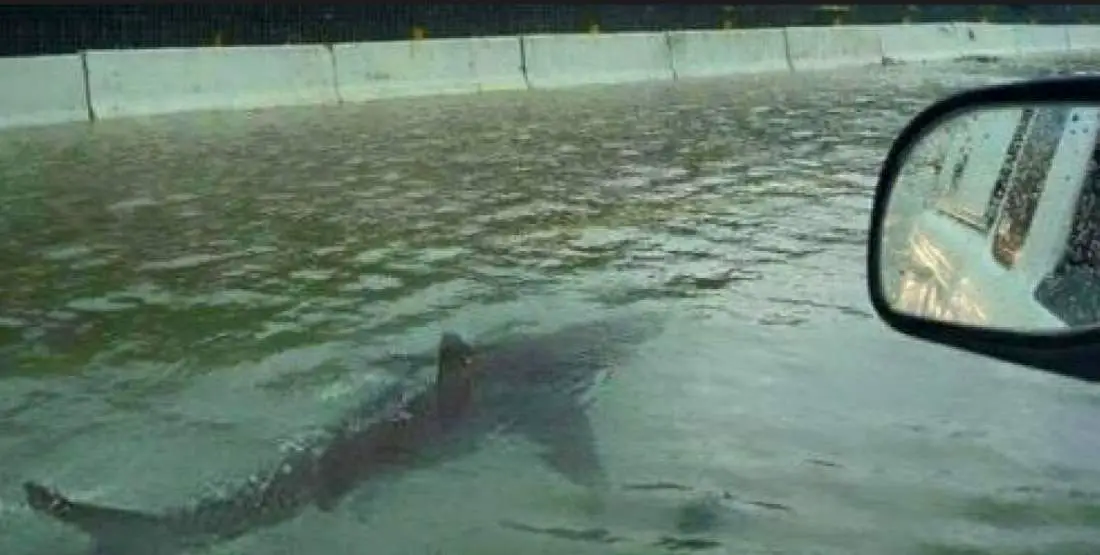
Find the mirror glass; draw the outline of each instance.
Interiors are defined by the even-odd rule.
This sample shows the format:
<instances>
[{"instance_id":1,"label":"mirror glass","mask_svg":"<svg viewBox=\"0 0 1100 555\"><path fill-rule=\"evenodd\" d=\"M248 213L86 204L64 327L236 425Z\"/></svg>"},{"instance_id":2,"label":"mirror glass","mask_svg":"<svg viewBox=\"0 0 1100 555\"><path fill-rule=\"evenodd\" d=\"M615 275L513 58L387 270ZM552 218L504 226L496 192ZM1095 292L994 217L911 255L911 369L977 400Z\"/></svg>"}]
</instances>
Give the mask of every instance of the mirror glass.
<instances>
[{"instance_id":1,"label":"mirror glass","mask_svg":"<svg viewBox=\"0 0 1100 555\"><path fill-rule=\"evenodd\" d=\"M1100 154L1097 131L1100 105L1045 104L976 107L947 116L929 127L901 159L901 169L891 192L879 240L882 291L876 292L896 311L937 321L1024 332L1045 332L1100 325Z\"/></svg>"}]
</instances>

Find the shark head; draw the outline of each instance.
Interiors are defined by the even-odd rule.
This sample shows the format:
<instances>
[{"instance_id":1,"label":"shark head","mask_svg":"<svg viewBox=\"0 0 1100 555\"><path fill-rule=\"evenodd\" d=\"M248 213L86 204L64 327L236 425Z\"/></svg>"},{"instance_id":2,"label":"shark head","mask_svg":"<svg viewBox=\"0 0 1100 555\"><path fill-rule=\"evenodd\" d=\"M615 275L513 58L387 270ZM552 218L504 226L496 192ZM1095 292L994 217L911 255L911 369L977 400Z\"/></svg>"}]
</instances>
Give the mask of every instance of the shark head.
<instances>
[{"instance_id":1,"label":"shark head","mask_svg":"<svg viewBox=\"0 0 1100 555\"><path fill-rule=\"evenodd\" d=\"M474 385L474 349L457 334L452 332L443 333L439 346L436 388L436 403L440 416L445 419L456 418L466 411L471 400Z\"/></svg>"}]
</instances>

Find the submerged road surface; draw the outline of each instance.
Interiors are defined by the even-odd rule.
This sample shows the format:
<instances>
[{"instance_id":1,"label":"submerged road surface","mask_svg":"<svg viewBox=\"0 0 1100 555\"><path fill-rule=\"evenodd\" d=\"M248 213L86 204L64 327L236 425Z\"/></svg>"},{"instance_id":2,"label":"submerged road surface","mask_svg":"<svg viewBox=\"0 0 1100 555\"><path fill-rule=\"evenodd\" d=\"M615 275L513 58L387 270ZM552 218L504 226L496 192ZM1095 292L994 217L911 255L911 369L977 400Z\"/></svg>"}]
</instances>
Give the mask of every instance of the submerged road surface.
<instances>
[{"instance_id":1,"label":"submerged road surface","mask_svg":"<svg viewBox=\"0 0 1100 555\"><path fill-rule=\"evenodd\" d=\"M481 340L512 330L536 334L610 314L658 314L664 332L638 347L598 391L589 415L612 488L601 512L579 488L540 465L530 443L501 436L470 456L357 489L331 514L316 511L214 548L214 553L292 554L734 553L943 554L1100 552L1100 396L1095 389L900 338L874 319L864 292L864 239L874 178L893 136L918 109L952 89L1050 71L1042 65L961 64L877 68L825 74L408 100L340 107L173 116L4 132L0 145L0 554L83 553L88 539L28 511L18 485L29 478L56 486L75 498L154 511L175 507L235 485L387 382L381 356L430 350L444 328Z\"/></svg>"}]
</instances>

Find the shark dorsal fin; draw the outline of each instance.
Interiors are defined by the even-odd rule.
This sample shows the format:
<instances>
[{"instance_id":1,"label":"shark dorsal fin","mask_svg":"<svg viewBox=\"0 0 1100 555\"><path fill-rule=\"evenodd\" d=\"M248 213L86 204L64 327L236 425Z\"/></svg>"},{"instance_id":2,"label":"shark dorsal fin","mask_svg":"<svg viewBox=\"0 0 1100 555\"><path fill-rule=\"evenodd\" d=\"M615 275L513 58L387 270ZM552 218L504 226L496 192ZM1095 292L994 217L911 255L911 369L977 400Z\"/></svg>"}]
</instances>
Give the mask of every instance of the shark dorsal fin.
<instances>
[{"instance_id":1,"label":"shark dorsal fin","mask_svg":"<svg viewBox=\"0 0 1100 555\"><path fill-rule=\"evenodd\" d=\"M472 390L470 368L474 349L455 332L447 332L442 335L439 347L437 372L435 388L437 405L442 416L447 417L454 417L466 407Z\"/></svg>"}]
</instances>

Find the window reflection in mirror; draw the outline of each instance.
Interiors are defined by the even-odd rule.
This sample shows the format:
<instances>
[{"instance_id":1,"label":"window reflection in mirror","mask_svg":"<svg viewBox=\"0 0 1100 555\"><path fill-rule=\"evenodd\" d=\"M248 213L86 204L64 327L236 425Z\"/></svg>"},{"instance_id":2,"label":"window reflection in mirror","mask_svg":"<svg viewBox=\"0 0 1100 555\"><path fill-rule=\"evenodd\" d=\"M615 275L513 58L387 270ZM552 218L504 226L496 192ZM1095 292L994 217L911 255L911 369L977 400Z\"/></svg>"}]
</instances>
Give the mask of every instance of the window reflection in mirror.
<instances>
[{"instance_id":1,"label":"window reflection in mirror","mask_svg":"<svg viewBox=\"0 0 1100 555\"><path fill-rule=\"evenodd\" d=\"M1019 149L1009 158L1005 159L1004 167L1011 167L1006 194L1001 204L1000 217L994 237L993 248L993 258L1006 267L1012 267L1016 261L1035 215L1051 165L1069 119L1070 109L1066 106L1037 111L1028 123L1027 130Z\"/></svg>"}]
</instances>

